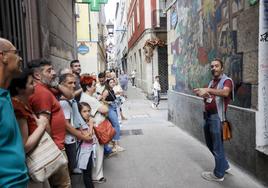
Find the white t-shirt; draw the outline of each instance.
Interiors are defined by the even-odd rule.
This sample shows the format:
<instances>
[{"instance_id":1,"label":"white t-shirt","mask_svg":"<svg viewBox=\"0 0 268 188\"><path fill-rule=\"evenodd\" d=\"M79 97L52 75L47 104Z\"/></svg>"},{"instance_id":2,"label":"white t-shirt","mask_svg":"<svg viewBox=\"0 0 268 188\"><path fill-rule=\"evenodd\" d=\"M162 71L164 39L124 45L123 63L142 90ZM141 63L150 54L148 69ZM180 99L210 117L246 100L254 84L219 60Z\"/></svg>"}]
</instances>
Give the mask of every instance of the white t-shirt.
<instances>
[{"instance_id":1,"label":"white t-shirt","mask_svg":"<svg viewBox=\"0 0 268 188\"><path fill-rule=\"evenodd\" d=\"M158 96L158 91L162 90L161 89L160 83L158 81L154 81L153 88L153 90L154 96Z\"/></svg>"},{"instance_id":2,"label":"white t-shirt","mask_svg":"<svg viewBox=\"0 0 268 188\"><path fill-rule=\"evenodd\" d=\"M74 127L73 123L72 119L73 121L73 116L72 109L71 105L68 102L68 101L64 100L60 100L60 104L64 114L66 120L70 120L70 124ZM76 137L72 135L67 131L65 137L65 144L71 144L76 142ZM70 100L71 103L73 101L71 100Z\"/></svg>"},{"instance_id":3,"label":"white t-shirt","mask_svg":"<svg viewBox=\"0 0 268 188\"><path fill-rule=\"evenodd\" d=\"M81 95L80 102L84 102L89 104L91 108L91 115L93 116L96 126L100 125L99 124L105 120L105 116L104 116L99 112L98 111L98 110L103 104L94 97L87 94L83 92Z\"/></svg>"},{"instance_id":4,"label":"white t-shirt","mask_svg":"<svg viewBox=\"0 0 268 188\"><path fill-rule=\"evenodd\" d=\"M96 85L96 93L99 93L101 96L105 88L105 85L100 85L102 84L98 83Z\"/></svg>"},{"instance_id":5,"label":"white t-shirt","mask_svg":"<svg viewBox=\"0 0 268 188\"><path fill-rule=\"evenodd\" d=\"M131 76L131 78L135 78L136 74L136 72L134 71L132 71Z\"/></svg>"},{"instance_id":6,"label":"white t-shirt","mask_svg":"<svg viewBox=\"0 0 268 188\"><path fill-rule=\"evenodd\" d=\"M114 91L116 95L116 97L119 97L121 95L116 93L121 92L123 92L122 87L118 84L119 85L115 85L113 88Z\"/></svg>"}]
</instances>

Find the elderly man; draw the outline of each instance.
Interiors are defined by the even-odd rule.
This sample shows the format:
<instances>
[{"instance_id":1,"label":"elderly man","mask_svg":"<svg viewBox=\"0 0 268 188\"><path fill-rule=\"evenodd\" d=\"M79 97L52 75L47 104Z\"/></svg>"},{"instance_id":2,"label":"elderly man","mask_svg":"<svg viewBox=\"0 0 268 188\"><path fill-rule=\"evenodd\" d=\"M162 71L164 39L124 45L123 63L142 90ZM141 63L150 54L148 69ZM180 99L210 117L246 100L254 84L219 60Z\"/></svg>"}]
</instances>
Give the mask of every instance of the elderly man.
<instances>
[{"instance_id":1,"label":"elderly man","mask_svg":"<svg viewBox=\"0 0 268 188\"><path fill-rule=\"evenodd\" d=\"M27 169L25 162L25 158L23 146L23 143L12 105L9 93L6 89L7 89L14 75L18 75L21 71L22 65L22 60L18 53L17 49L13 46L11 42L5 39L0 38L0 162L0 187L10 187L23 188L27 187L28 180Z\"/></svg>"}]
</instances>

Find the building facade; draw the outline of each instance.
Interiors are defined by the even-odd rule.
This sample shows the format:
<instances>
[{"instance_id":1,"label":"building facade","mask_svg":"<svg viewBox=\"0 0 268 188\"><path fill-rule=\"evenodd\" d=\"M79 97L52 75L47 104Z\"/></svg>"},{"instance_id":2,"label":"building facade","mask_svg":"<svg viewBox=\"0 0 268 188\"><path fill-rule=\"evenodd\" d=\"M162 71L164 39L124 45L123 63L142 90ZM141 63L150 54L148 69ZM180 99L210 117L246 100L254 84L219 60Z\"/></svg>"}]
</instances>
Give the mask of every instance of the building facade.
<instances>
[{"instance_id":1,"label":"building facade","mask_svg":"<svg viewBox=\"0 0 268 188\"><path fill-rule=\"evenodd\" d=\"M151 93L152 85L155 76L158 75L160 76L160 83L162 87L162 92L166 92L168 88L168 72L166 38L166 16L164 12L166 4L166 1L160 0L152 0L148 1L142 0L130 0L127 5L128 14L127 15L128 46L127 63L128 71L129 75L133 70L136 70L136 85L140 88L147 93Z\"/></svg>"},{"instance_id":2,"label":"building facade","mask_svg":"<svg viewBox=\"0 0 268 188\"><path fill-rule=\"evenodd\" d=\"M76 20L77 26L77 48L78 58L81 64L82 73L93 73L97 74L100 72L105 70L106 62L105 41L105 22L104 5L101 4L100 11L90 11L90 4L77 3L76 6L77 13L78 15Z\"/></svg>"},{"instance_id":3,"label":"building facade","mask_svg":"<svg viewBox=\"0 0 268 188\"><path fill-rule=\"evenodd\" d=\"M126 0L120 0L117 4L115 16L115 28L114 32L115 38L115 48L115 61L119 69L125 71L123 72L127 72L127 52L128 48L127 37L127 5L128 1Z\"/></svg>"},{"instance_id":4,"label":"building facade","mask_svg":"<svg viewBox=\"0 0 268 188\"><path fill-rule=\"evenodd\" d=\"M173 122L200 140L204 142L202 124L203 99L196 97L193 93L193 88L205 87L211 79L210 66L210 62L216 57L222 58L225 63L225 73L233 79L235 87L235 98L230 107L227 113L228 120L233 124L233 138L230 142L225 144L227 157L248 171L267 183L268 177L267 173L268 167L268 159L266 147L267 143L266 128L265 112L267 113L268 104L266 102L266 108L258 102L261 93L267 93L267 88L258 88L258 67L261 62L258 54L259 42L258 38L259 18L259 3L254 3L250 4L250 1L243 0L233 1L235 0L218 1L196 0L187 1L183 0L170 1L167 10L169 79L168 110L169 120ZM264 118L257 118L262 114ZM264 113L259 111L264 108Z\"/></svg>"},{"instance_id":5,"label":"building facade","mask_svg":"<svg viewBox=\"0 0 268 188\"><path fill-rule=\"evenodd\" d=\"M44 0L46 1L38 0L34 1L26 0L0 0L0 17L0 36L9 39L19 49L24 60L25 66L27 66L27 62L31 60L43 57L51 60L56 69L63 67L69 66L70 60L76 58L75 47L76 36L75 17L75 0L69 0L64 1L56 0Z\"/></svg>"}]
</instances>

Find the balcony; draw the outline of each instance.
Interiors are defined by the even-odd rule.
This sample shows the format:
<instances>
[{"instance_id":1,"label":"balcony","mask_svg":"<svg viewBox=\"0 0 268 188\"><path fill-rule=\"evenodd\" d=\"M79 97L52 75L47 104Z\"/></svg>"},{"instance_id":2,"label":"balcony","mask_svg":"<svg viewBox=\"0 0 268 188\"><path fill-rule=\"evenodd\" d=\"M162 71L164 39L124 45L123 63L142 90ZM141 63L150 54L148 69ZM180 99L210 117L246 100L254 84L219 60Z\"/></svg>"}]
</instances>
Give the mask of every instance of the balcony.
<instances>
[{"instance_id":1,"label":"balcony","mask_svg":"<svg viewBox=\"0 0 268 188\"><path fill-rule=\"evenodd\" d=\"M166 14L163 9L156 9L152 11L152 28L157 29L161 29L166 30L167 28L167 21Z\"/></svg>"}]
</instances>

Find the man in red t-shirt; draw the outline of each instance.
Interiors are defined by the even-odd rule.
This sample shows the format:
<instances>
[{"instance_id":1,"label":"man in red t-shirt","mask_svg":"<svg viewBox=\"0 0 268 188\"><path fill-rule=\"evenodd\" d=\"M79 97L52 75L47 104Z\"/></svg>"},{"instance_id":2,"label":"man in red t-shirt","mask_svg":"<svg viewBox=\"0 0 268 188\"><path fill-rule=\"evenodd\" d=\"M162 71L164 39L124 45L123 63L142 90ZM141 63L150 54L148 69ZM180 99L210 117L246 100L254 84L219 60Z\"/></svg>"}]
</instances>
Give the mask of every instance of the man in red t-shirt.
<instances>
[{"instance_id":1,"label":"man in red t-shirt","mask_svg":"<svg viewBox=\"0 0 268 188\"><path fill-rule=\"evenodd\" d=\"M62 86L57 83L56 74L52 66L50 61L43 59L35 60L31 61L29 66L33 69L33 75L36 86L35 85L35 90L33 94L29 99L30 104L33 110L38 116L42 116L48 119L48 123L46 127L46 131L50 134L53 140L58 147L64 154L66 156L64 145L65 136L66 132L66 127L64 115L60 105L51 88L56 86L62 91L69 91ZM71 187L71 183L67 164L61 168L54 174L48 179L52 187Z\"/></svg>"},{"instance_id":2,"label":"man in red t-shirt","mask_svg":"<svg viewBox=\"0 0 268 188\"><path fill-rule=\"evenodd\" d=\"M224 74L223 63L220 59L214 59L211 63L211 71L213 78L208 87L209 88L198 88L193 91L199 96L204 98L205 108L205 121L204 130L206 143L209 149L213 155L215 160L215 167L213 172L203 172L202 175L203 178L209 181L224 181L224 174L230 170L230 167L225 157L222 136L222 121L225 120L225 114L233 92L233 83L232 79L228 77Z\"/></svg>"}]
</instances>

